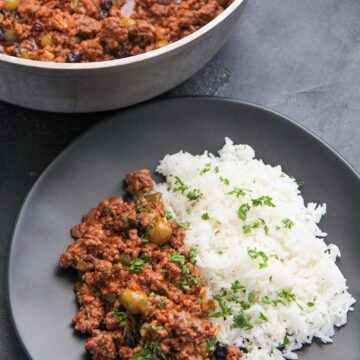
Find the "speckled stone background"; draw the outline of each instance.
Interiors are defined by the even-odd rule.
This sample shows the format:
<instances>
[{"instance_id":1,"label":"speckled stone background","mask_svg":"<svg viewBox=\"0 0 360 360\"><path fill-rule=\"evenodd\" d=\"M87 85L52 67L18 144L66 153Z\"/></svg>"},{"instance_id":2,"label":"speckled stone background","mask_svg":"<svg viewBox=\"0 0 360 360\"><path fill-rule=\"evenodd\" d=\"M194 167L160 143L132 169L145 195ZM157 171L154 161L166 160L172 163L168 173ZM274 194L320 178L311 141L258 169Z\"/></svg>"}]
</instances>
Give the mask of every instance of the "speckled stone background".
<instances>
[{"instance_id":1,"label":"speckled stone background","mask_svg":"<svg viewBox=\"0 0 360 360\"><path fill-rule=\"evenodd\" d=\"M227 44L211 62L188 81L163 96L186 95L211 95L231 97L267 106L287 115L304 125L327 142L360 172L360 2L356 0L249 0L240 20ZM0 200L1 206L0 259L1 282L0 305L0 360L21 360L25 358L9 322L4 285L4 273L7 249L13 223L22 200L34 181L48 163L74 138L95 123L105 118L107 114L67 115L36 112L0 103Z\"/></svg>"}]
</instances>

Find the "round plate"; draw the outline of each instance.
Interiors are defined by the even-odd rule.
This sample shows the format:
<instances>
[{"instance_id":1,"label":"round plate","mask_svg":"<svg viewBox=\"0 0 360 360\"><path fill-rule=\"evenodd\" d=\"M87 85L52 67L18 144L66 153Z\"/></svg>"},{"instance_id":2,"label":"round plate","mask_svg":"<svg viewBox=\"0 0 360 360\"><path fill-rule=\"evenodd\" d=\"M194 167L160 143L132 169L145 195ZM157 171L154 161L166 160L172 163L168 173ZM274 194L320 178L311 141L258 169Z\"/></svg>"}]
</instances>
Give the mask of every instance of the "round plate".
<instances>
[{"instance_id":1,"label":"round plate","mask_svg":"<svg viewBox=\"0 0 360 360\"><path fill-rule=\"evenodd\" d=\"M14 230L9 258L8 275L8 289L11 314L20 339L30 358L37 360L76 360L88 358L84 349L84 338L75 334L70 322L77 309L73 289L73 280L58 267L59 256L72 241L68 230L81 219L81 215L104 198L122 193L122 180L127 172L144 167L154 170L159 160L166 154L184 150L197 154L207 150L215 152L222 147L226 135L238 143L249 144L255 148L256 156L273 165L281 164L286 173L306 183L303 192L306 201L321 203L326 202L329 211L321 223L321 228L328 233L327 242L335 242L343 253L338 265L348 281L350 291L355 298L360 298L360 179L358 174L338 155L319 139L291 120L272 111L253 105L236 101L216 98L178 98L149 103L110 115L108 120L99 124L77 140L52 163L34 185L22 207ZM349 314L349 323L337 332L332 345L323 345L317 342L299 351L300 360L333 360L346 357L347 360L358 360L360 352L360 313L356 307L354 312Z\"/></svg>"}]
</instances>

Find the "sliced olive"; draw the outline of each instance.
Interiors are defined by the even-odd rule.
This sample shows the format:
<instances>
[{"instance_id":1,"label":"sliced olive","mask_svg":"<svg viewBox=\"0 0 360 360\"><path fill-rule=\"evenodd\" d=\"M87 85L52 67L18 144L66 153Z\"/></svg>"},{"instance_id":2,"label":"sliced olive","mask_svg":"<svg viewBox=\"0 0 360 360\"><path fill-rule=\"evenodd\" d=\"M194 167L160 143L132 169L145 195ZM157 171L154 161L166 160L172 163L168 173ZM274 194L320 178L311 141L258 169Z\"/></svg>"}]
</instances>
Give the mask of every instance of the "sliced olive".
<instances>
[{"instance_id":1,"label":"sliced olive","mask_svg":"<svg viewBox=\"0 0 360 360\"><path fill-rule=\"evenodd\" d=\"M156 48L154 49L157 49L165 46L171 44L171 42L167 40L160 40L156 42L154 47Z\"/></svg>"},{"instance_id":2,"label":"sliced olive","mask_svg":"<svg viewBox=\"0 0 360 360\"><path fill-rule=\"evenodd\" d=\"M10 29L9 29L5 31L4 37L6 42L12 43L16 41L16 34L14 30Z\"/></svg>"},{"instance_id":3,"label":"sliced olive","mask_svg":"<svg viewBox=\"0 0 360 360\"><path fill-rule=\"evenodd\" d=\"M19 2L19 0L4 0L4 9L10 11L14 11L18 8Z\"/></svg>"},{"instance_id":4,"label":"sliced olive","mask_svg":"<svg viewBox=\"0 0 360 360\"><path fill-rule=\"evenodd\" d=\"M21 58L31 60L38 60L39 58L38 54L31 52L23 52L18 56Z\"/></svg>"},{"instance_id":5,"label":"sliced olive","mask_svg":"<svg viewBox=\"0 0 360 360\"><path fill-rule=\"evenodd\" d=\"M150 203L154 203L158 202L161 198L161 193L157 192L158 193L154 193L145 195L145 199Z\"/></svg>"},{"instance_id":6,"label":"sliced olive","mask_svg":"<svg viewBox=\"0 0 360 360\"><path fill-rule=\"evenodd\" d=\"M70 7L72 11L76 13L80 13L80 11L79 0L71 0L70 3Z\"/></svg>"},{"instance_id":7,"label":"sliced olive","mask_svg":"<svg viewBox=\"0 0 360 360\"><path fill-rule=\"evenodd\" d=\"M50 34L45 34L40 37L40 43L42 47L51 46L55 45L54 44Z\"/></svg>"},{"instance_id":8,"label":"sliced olive","mask_svg":"<svg viewBox=\"0 0 360 360\"><path fill-rule=\"evenodd\" d=\"M200 355L202 359L207 359L209 358L209 354L208 345L207 343L204 343L200 344L198 349L199 351L199 355Z\"/></svg>"},{"instance_id":9,"label":"sliced olive","mask_svg":"<svg viewBox=\"0 0 360 360\"><path fill-rule=\"evenodd\" d=\"M160 246L166 244L170 239L172 235L173 230L169 223L163 220L158 220L155 224L151 224L147 229L147 236L150 241L151 242L156 244Z\"/></svg>"},{"instance_id":10,"label":"sliced olive","mask_svg":"<svg viewBox=\"0 0 360 360\"><path fill-rule=\"evenodd\" d=\"M77 262L77 264L76 269L82 272L84 272L88 270L88 267L85 261L81 259Z\"/></svg>"},{"instance_id":11,"label":"sliced olive","mask_svg":"<svg viewBox=\"0 0 360 360\"><path fill-rule=\"evenodd\" d=\"M121 302L124 307L132 314L145 314L148 312L151 305L145 293L144 293L140 291L135 291L128 288L127 288L121 293L120 298Z\"/></svg>"},{"instance_id":12,"label":"sliced olive","mask_svg":"<svg viewBox=\"0 0 360 360\"><path fill-rule=\"evenodd\" d=\"M123 265L129 265L131 261L131 259L130 255L124 253L120 255L120 260Z\"/></svg>"},{"instance_id":13,"label":"sliced olive","mask_svg":"<svg viewBox=\"0 0 360 360\"><path fill-rule=\"evenodd\" d=\"M128 17L121 17L120 20L120 24L125 27L129 27L134 25L136 24L136 20L132 18Z\"/></svg>"}]
</instances>

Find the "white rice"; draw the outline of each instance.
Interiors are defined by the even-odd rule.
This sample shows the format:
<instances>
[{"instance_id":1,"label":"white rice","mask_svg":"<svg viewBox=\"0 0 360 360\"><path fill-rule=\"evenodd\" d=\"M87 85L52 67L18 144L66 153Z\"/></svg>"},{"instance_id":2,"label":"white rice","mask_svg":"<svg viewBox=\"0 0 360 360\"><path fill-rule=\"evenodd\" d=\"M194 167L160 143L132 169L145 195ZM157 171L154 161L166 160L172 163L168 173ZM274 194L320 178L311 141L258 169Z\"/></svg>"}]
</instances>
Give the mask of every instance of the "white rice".
<instances>
[{"instance_id":1,"label":"white rice","mask_svg":"<svg viewBox=\"0 0 360 360\"><path fill-rule=\"evenodd\" d=\"M212 319L222 326L218 336L222 342L243 347L249 351L244 358L254 360L272 359L277 360L299 358L293 351L310 342L316 336L324 342L332 342L335 327L347 323L347 313L356 300L347 292L346 280L334 262L341 253L335 244L327 245L323 239L326 235L316 226L326 211L326 205L305 204L296 181L283 173L280 166L272 167L255 158L254 150L249 145L235 145L226 137L226 143L217 157L206 152L202 155L194 155L183 152L165 156L156 170L166 177L166 182L155 187L164 194L165 202L179 222L191 224L187 234L187 245L199 247L197 262L207 283L208 296L212 297L226 289L228 297L232 295L231 284L237 280L244 286L244 290L238 290L235 295L241 300L249 302L249 293L251 298L250 308L243 310L240 304L228 302L233 315ZM232 328L233 319L242 309L253 327ZM262 196L270 196L275 207L267 205L253 206L252 200ZM249 249L264 252L268 257L267 266L260 268L263 261L261 257L254 259L248 253ZM237 210L244 203L251 205L245 221L238 217ZM194 189L199 189L202 195L199 201L190 201L186 195ZM183 193L176 191L176 176L188 187ZM284 289L295 295L296 299L288 301L279 295ZM243 226L256 223L260 224L245 235ZM282 299L286 304L264 303L264 296L271 300ZM245 189L245 195L227 194L235 188ZM283 219L290 219L293 223L290 229L285 227ZM280 350L286 335L288 344ZM209 217L208 221L201 218L206 212ZM265 224L269 230L265 234Z\"/></svg>"}]
</instances>

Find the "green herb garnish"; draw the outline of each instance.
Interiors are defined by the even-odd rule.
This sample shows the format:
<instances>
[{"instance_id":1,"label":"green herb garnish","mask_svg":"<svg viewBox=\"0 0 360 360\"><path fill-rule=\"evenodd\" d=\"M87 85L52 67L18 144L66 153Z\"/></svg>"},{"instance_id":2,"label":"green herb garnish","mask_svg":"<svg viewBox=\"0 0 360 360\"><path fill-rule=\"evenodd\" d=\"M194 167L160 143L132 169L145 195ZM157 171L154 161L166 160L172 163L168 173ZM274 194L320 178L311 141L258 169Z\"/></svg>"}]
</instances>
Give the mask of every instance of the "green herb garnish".
<instances>
[{"instance_id":1,"label":"green herb garnish","mask_svg":"<svg viewBox=\"0 0 360 360\"><path fill-rule=\"evenodd\" d=\"M250 209L250 208L249 204L245 203L246 204L242 204L237 211L237 214L238 218L244 221L247 219L247 214Z\"/></svg>"},{"instance_id":2,"label":"green herb garnish","mask_svg":"<svg viewBox=\"0 0 360 360\"><path fill-rule=\"evenodd\" d=\"M262 260L262 261L259 265L259 269L262 269L268 266L268 262L269 258L268 257L263 251L259 251L255 248L253 249L248 249L247 251L250 258L254 260L260 257Z\"/></svg>"},{"instance_id":3,"label":"green herb garnish","mask_svg":"<svg viewBox=\"0 0 360 360\"><path fill-rule=\"evenodd\" d=\"M191 191L186 195L189 200L192 201L199 201L203 195L199 189L195 189Z\"/></svg>"},{"instance_id":4,"label":"green herb garnish","mask_svg":"<svg viewBox=\"0 0 360 360\"><path fill-rule=\"evenodd\" d=\"M209 214L207 213L203 213L205 214L202 214L201 218L204 220L208 220L209 218Z\"/></svg>"},{"instance_id":5,"label":"green herb garnish","mask_svg":"<svg viewBox=\"0 0 360 360\"><path fill-rule=\"evenodd\" d=\"M148 262L149 262L149 257L145 257L143 258L137 258L130 261L130 270L135 273L136 273L143 269L144 265Z\"/></svg>"},{"instance_id":6,"label":"green herb garnish","mask_svg":"<svg viewBox=\"0 0 360 360\"><path fill-rule=\"evenodd\" d=\"M238 290L246 288L243 286L245 285L243 285L237 280L235 280L231 285L231 289L235 294Z\"/></svg>"},{"instance_id":7,"label":"green herb garnish","mask_svg":"<svg viewBox=\"0 0 360 360\"><path fill-rule=\"evenodd\" d=\"M250 191L252 190L243 189L235 187L233 190L225 194L228 195L236 195L237 198L239 198L239 196L244 196L246 195L246 191Z\"/></svg>"},{"instance_id":8,"label":"green herb garnish","mask_svg":"<svg viewBox=\"0 0 360 360\"><path fill-rule=\"evenodd\" d=\"M233 317L233 323L231 326L231 328L245 328L248 330L252 328L253 328L253 326L246 315L243 311L239 311L241 312L237 315Z\"/></svg>"},{"instance_id":9,"label":"green herb garnish","mask_svg":"<svg viewBox=\"0 0 360 360\"><path fill-rule=\"evenodd\" d=\"M121 311L118 309L114 308L111 312L111 314L117 317L119 321L119 325L122 326L126 325L128 316L126 312Z\"/></svg>"},{"instance_id":10,"label":"green herb garnish","mask_svg":"<svg viewBox=\"0 0 360 360\"><path fill-rule=\"evenodd\" d=\"M282 220L282 222L285 228L290 229L294 226L294 222L290 219L288 218L286 218Z\"/></svg>"},{"instance_id":11,"label":"green herb garnish","mask_svg":"<svg viewBox=\"0 0 360 360\"><path fill-rule=\"evenodd\" d=\"M256 199L252 199L252 204L254 207L258 206L262 206L264 205L272 207L275 207L275 204L273 204L272 199L270 196L262 196Z\"/></svg>"},{"instance_id":12,"label":"green herb garnish","mask_svg":"<svg viewBox=\"0 0 360 360\"><path fill-rule=\"evenodd\" d=\"M175 192L179 191L183 194L188 188L187 184L186 186L185 183L177 176L175 176L175 183L176 187L174 187L173 191Z\"/></svg>"},{"instance_id":13,"label":"green herb garnish","mask_svg":"<svg viewBox=\"0 0 360 360\"><path fill-rule=\"evenodd\" d=\"M169 260L175 263L177 263L181 265L184 265L185 263L185 257L177 252L175 252L177 251L173 252L169 258Z\"/></svg>"},{"instance_id":14,"label":"green herb garnish","mask_svg":"<svg viewBox=\"0 0 360 360\"><path fill-rule=\"evenodd\" d=\"M189 262L194 265L196 264L196 258L198 254L199 249L198 248L197 246L194 246L190 248L189 257Z\"/></svg>"},{"instance_id":15,"label":"green herb garnish","mask_svg":"<svg viewBox=\"0 0 360 360\"><path fill-rule=\"evenodd\" d=\"M206 163L208 164L205 164L204 168L200 171L200 175L204 175L205 173L210 171L211 167L211 163Z\"/></svg>"},{"instance_id":16,"label":"green herb garnish","mask_svg":"<svg viewBox=\"0 0 360 360\"><path fill-rule=\"evenodd\" d=\"M261 312L260 311L259 318L259 319L264 321L268 321L268 318Z\"/></svg>"}]
</instances>

